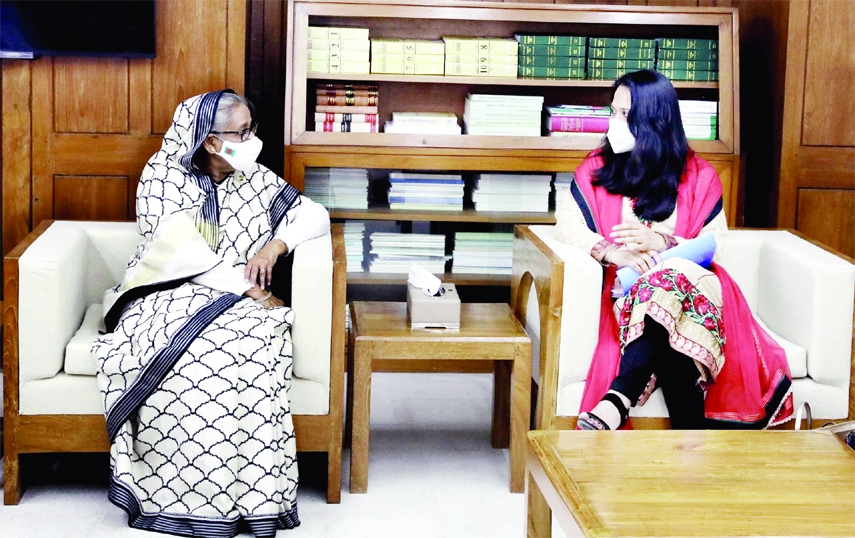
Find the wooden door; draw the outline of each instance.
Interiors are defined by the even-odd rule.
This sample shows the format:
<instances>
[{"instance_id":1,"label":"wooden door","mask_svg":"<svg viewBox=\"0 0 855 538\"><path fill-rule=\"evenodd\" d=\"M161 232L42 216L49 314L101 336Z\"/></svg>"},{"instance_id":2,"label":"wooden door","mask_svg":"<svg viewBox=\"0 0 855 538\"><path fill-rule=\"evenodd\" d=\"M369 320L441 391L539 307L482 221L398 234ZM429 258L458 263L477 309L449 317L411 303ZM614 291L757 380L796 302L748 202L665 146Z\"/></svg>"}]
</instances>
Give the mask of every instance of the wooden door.
<instances>
[{"instance_id":1,"label":"wooden door","mask_svg":"<svg viewBox=\"0 0 855 538\"><path fill-rule=\"evenodd\" d=\"M794 229L850 256L855 256L855 120L855 77L855 54L855 3L847 0L792 0L790 4L780 177L777 225Z\"/></svg>"},{"instance_id":2,"label":"wooden door","mask_svg":"<svg viewBox=\"0 0 855 538\"><path fill-rule=\"evenodd\" d=\"M136 186L145 162L160 146L178 102L197 94L228 87L244 93L247 0L158 0L156 10L156 59L44 57L35 61L2 60L2 251L6 253L43 219L102 220L133 220Z\"/></svg>"}]
</instances>

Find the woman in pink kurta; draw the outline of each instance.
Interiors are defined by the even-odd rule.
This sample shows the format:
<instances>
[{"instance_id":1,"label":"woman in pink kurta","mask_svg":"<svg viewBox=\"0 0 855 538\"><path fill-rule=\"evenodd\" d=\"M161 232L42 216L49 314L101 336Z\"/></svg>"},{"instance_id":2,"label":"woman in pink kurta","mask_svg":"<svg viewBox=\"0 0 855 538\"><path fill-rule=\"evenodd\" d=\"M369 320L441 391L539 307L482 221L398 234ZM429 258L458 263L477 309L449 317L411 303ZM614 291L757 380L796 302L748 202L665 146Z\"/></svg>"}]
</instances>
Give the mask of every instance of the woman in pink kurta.
<instances>
[{"instance_id":1,"label":"woman in pink kurta","mask_svg":"<svg viewBox=\"0 0 855 538\"><path fill-rule=\"evenodd\" d=\"M578 424L581 429L615 429L625 425L630 406L642 405L657 386L661 386L673 428L762 428L785 421L792 415L791 379L784 352L755 321L736 283L717 262L727 228L720 180L711 165L688 148L676 93L668 79L656 72L646 70L627 74L614 83L610 126L602 147L591 153L576 171L575 180L556 213L556 238L585 250L605 267L599 339L585 385ZM660 252L702 234L713 234L718 249L709 269L679 257L661 261ZM628 265L643 275L625 296L614 292L617 269Z\"/></svg>"}]
</instances>

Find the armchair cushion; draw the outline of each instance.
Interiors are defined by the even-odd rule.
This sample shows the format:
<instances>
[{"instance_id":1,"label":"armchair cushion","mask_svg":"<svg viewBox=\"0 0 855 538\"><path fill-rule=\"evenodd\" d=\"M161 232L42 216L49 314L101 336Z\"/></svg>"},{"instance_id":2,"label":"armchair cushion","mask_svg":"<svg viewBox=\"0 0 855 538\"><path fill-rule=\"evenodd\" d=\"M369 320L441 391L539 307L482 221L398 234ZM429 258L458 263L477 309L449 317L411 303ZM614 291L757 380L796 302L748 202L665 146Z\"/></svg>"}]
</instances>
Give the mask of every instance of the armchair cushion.
<instances>
[{"instance_id":1,"label":"armchair cushion","mask_svg":"<svg viewBox=\"0 0 855 538\"><path fill-rule=\"evenodd\" d=\"M80 327L65 347L65 370L67 374L95 376L97 369L96 361L91 353L92 342L99 336L98 331L101 324L102 312L102 306L99 302L89 306L86 311Z\"/></svg>"}]
</instances>

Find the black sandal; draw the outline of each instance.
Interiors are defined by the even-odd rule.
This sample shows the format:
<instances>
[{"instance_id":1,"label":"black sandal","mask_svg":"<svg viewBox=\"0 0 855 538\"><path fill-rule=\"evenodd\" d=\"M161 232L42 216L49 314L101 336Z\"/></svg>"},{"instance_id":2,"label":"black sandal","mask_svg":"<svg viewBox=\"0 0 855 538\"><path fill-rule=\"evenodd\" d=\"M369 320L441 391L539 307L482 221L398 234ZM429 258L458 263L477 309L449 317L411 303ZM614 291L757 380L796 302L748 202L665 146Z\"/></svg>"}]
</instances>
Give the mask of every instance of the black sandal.
<instances>
[{"instance_id":1,"label":"black sandal","mask_svg":"<svg viewBox=\"0 0 855 538\"><path fill-rule=\"evenodd\" d=\"M611 429L606 422L596 415L592 413L581 413L577 420L577 428L584 430L597 430L602 431ZM622 419L618 428L623 427L627 421L629 411L619 396L612 392L607 392L601 400L606 400L612 403L619 412Z\"/></svg>"}]
</instances>

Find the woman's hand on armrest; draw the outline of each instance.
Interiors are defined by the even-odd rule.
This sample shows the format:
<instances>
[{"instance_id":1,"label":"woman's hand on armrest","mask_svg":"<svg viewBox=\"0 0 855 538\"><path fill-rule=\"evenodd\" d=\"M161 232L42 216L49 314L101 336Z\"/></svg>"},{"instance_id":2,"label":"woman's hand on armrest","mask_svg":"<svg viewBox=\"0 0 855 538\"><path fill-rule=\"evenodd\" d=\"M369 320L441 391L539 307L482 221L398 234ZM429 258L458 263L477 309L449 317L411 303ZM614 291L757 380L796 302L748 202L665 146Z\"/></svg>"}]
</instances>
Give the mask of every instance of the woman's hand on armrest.
<instances>
[{"instance_id":1,"label":"woman's hand on armrest","mask_svg":"<svg viewBox=\"0 0 855 538\"><path fill-rule=\"evenodd\" d=\"M258 283L262 292L270 285L272 277L272 270L277 261L280 256L288 253L288 247L282 240L274 238L261 248L257 254L248 260L245 270L245 280L249 283L254 284Z\"/></svg>"}]
</instances>

